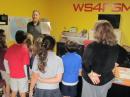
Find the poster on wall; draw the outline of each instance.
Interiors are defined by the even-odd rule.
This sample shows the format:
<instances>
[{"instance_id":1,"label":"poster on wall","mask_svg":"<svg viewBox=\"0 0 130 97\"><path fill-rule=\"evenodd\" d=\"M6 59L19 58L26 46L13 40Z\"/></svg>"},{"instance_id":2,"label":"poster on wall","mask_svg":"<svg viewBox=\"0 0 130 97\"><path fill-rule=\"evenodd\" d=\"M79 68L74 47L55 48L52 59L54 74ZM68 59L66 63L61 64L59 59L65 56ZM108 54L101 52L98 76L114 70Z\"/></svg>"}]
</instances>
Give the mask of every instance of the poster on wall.
<instances>
[{"instance_id":1,"label":"poster on wall","mask_svg":"<svg viewBox=\"0 0 130 97\"><path fill-rule=\"evenodd\" d=\"M30 18L20 17L15 17L11 16L13 17L9 17L9 26L11 37L14 41L15 37L15 35L17 30L22 30L26 32L27 32L27 24L30 20Z\"/></svg>"},{"instance_id":2,"label":"poster on wall","mask_svg":"<svg viewBox=\"0 0 130 97\"><path fill-rule=\"evenodd\" d=\"M27 25L30 20L31 22L31 18L21 17L9 17L9 28L11 36L13 40L15 39L15 35L17 30L22 30L26 32L27 32ZM50 27L50 22L48 21L41 21L41 33L44 34L50 34L51 26Z\"/></svg>"},{"instance_id":3,"label":"poster on wall","mask_svg":"<svg viewBox=\"0 0 130 97\"><path fill-rule=\"evenodd\" d=\"M27 17L29 18L25 17L23 17L9 16L8 23L8 25L0 25L0 29L4 29L6 33L7 43L8 46L12 45L15 41L15 35L17 30L22 30L26 32L27 32L27 24L30 20L31 22L31 18ZM50 34L51 26L50 27L50 22L48 21L41 21L41 33L44 34Z\"/></svg>"}]
</instances>

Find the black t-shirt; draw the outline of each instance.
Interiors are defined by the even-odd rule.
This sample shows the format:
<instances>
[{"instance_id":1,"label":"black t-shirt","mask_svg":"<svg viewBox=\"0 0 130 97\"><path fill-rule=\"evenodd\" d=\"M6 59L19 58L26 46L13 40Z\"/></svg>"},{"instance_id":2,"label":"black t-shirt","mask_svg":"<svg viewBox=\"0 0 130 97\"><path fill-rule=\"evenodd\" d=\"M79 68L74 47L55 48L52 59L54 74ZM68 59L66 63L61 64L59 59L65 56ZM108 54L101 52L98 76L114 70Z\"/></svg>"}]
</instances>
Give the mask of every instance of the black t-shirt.
<instances>
[{"instance_id":1,"label":"black t-shirt","mask_svg":"<svg viewBox=\"0 0 130 97\"><path fill-rule=\"evenodd\" d=\"M32 34L34 38L35 39L40 36L41 36L41 29L40 22L36 25L35 26L33 22L29 22L27 25L27 32Z\"/></svg>"},{"instance_id":2,"label":"black t-shirt","mask_svg":"<svg viewBox=\"0 0 130 97\"><path fill-rule=\"evenodd\" d=\"M92 70L97 73L101 75L100 80L100 84L98 85L103 85L107 83L108 82L113 79L114 75L113 76L112 70L114 67L116 62L117 62L119 51L119 46L117 45L111 46L100 43L94 42L92 43L85 48L83 56L83 76L85 80L91 84L93 84L91 80L89 79L88 74L91 70Z\"/></svg>"}]
</instances>

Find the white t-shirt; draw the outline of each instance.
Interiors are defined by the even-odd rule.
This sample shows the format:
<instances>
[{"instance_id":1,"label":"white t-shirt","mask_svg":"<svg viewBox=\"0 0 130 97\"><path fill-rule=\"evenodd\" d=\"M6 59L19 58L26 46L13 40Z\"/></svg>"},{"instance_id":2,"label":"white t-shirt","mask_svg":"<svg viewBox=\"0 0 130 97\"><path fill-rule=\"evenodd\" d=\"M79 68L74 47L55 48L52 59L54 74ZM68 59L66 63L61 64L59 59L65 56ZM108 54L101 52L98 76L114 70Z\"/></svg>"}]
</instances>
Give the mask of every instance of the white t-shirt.
<instances>
[{"instance_id":1,"label":"white t-shirt","mask_svg":"<svg viewBox=\"0 0 130 97\"><path fill-rule=\"evenodd\" d=\"M33 72L37 72L41 75L39 76L44 79L45 78L51 78L56 76L57 74L65 72L64 71L64 69L62 59L55 54L54 52L50 51L48 51L47 61L47 65L45 69L45 73L40 72L38 68L38 56L35 56L32 69ZM36 84L36 88L43 89L55 89L59 88L59 83L57 83L51 84L53 83L50 84L46 83L42 83L38 81Z\"/></svg>"}]
</instances>

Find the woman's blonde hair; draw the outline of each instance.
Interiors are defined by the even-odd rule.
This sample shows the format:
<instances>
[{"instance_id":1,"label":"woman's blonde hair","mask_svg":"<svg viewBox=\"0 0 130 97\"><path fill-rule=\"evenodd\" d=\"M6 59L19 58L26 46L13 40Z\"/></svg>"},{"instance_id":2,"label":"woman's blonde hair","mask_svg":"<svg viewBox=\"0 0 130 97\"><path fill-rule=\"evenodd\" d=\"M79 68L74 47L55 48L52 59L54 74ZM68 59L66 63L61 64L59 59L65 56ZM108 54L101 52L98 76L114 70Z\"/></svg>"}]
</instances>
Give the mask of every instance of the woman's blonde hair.
<instances>
[{"instance_id":1,"label":"woman's blonde hair","mask_svg":"<svg viewBox=\"0 0 130 97\"><path fill-rule=\"evenodd\" d=\"M37 9L33 10L32 14L34 14L36 11L40 16L40 14L39 10L35 10Z\"/></svg>"},{"instance_id":2,"label":"woman's blonde hair","mask_svg":"<svg viewBox=\"0 0 130 97\"><path fill-rule=\"evenodd\" d=\"M112 26L110 22L106 20L100 20L96 22L94 29L95 32L93 33L95 33L94 36L97 42L98 42L112 46L116 44L117 43L115 34L114 33L113 27Z\"/></svg>"}]
</instances>

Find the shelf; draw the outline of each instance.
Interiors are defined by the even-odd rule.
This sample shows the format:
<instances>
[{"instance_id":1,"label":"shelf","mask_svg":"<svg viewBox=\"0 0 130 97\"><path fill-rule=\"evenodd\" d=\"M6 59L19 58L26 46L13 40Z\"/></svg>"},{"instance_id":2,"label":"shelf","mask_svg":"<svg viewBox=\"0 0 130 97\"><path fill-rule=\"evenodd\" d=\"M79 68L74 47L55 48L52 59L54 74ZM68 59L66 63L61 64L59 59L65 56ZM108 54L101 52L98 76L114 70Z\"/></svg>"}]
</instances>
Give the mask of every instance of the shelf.
<instances>
[{"instance_id":1,"label":"shelf","mask_svg":"<svg viewBox=\"0 0 130 97\"><path fill-rule=\"evenodd\" d=\"M73 36L68 36L62 35L62 37L71 38L75 39L79 39L83 40L87 39L87 37L83 37Z\"/></svg>"}]
</instances>

